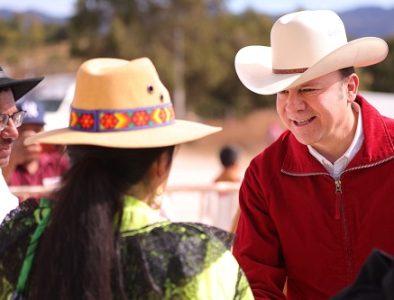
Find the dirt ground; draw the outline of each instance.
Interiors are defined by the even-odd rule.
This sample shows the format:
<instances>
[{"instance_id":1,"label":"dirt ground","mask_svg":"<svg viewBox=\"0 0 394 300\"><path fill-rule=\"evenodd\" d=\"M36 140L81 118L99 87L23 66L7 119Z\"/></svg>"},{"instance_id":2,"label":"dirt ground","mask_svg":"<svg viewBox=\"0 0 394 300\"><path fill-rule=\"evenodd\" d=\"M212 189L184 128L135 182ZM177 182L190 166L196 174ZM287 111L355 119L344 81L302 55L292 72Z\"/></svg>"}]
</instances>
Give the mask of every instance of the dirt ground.
<instances>
[{"instance_id":1,"label":"dirt ground","mask_svg":"<svg viewBox=\"0 0 394 300\"><path fill-rule=\"evenodd\" d=\"M268 145L283 130L275 110L259 110L241 119L230 119L217 122L202 121L211 125L222 126L223 131L194 142L181 145L176 152L169 178L165 206L166 215L174 221L183 221L200 222L220 227L227 230L231 228L234 216L238 206L238 189L223 193L229 198L225 202L222 198L223 194L209 189L214 187L212 183L221 170L219 155L220 148L224 145L229 144L237 146L240 150L240 167L239 171L241 179L251 159Z\"/></svg>"},{"instance_id":2,"label":"dirt ground","mask_svg":"<svg viewBox=\"0 0 394 300\"><path fill-rule=\"evenodd\" d=\"M168 184L206 184L212 182L214 178L220 171L220 163L218 155L221 147L227 144L234 145L240 149L240 161L242 174L253 157L271 143L283 129L279 119L275 110L258 110L248 115L241 119L228 119L220 121L201 121L208 124L223 127L222 131L197 141L185 144L180 147L175 157L172 170Z\"/></svg>"}]
</instances>

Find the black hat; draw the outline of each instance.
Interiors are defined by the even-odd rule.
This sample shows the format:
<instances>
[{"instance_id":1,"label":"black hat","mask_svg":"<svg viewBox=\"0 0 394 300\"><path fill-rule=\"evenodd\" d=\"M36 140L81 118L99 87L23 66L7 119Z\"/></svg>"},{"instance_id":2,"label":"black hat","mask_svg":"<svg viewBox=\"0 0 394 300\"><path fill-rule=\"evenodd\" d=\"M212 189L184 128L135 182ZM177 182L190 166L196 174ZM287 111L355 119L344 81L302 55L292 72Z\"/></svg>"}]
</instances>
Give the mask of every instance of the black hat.
<instances>
[{"instance_id":1,"label":"black hat","mask_svg":"<svg viewBox=\"0 0 394 300\"><path fill-rule=\"evenodd\" d=\"M20 79L14 79L7 76L1 67L0 68L0 89L3 88L10 88L12 91L14 96L15 102L36 86L44 77L41 77L24 79L18 80Z\"/></svg>"}]
</instances>

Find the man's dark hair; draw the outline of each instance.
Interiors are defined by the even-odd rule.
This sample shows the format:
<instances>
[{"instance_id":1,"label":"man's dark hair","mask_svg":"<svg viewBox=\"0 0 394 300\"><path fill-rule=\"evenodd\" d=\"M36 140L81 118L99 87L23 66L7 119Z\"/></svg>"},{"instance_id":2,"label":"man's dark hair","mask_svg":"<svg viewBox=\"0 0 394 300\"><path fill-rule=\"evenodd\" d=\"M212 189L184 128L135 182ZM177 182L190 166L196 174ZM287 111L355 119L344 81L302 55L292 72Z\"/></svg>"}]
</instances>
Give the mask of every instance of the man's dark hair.
<instances>
[{"instance_id":1,"label":"man's dark hair","mask_svg":"<svg viewBox=\"0 0 394 300\"><path fill-rule=\"evenodd\" d=\"M347 77L354 73L355 73L355 69L352 65L351 67L344 68L339 70L340 73L342 78L346 78Z\"/></svg>"}]
</instances>

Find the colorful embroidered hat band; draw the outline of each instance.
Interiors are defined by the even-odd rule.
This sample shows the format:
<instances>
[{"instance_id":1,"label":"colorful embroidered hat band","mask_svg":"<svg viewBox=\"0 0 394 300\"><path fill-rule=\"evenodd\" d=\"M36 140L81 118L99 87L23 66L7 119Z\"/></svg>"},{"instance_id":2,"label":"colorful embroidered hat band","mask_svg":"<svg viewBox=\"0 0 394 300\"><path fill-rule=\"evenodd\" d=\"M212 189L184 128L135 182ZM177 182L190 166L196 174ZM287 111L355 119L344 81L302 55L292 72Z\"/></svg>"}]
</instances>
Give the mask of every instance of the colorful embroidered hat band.
<instances>
[{"instance_id":1,"label":"colorful embroidered hat band","mask_svg":"<svg viewBox=\"0 0 394 300\"><path fill-rule=\"evenodd\" d=\"M161 105L136 109L112 110L86 110L71 108L69 129L80 131L95 132L125 131L151 128L168 125L174 123L175 119L174 109L171 103L167 103Z\"/></svg>"}]
</instances>

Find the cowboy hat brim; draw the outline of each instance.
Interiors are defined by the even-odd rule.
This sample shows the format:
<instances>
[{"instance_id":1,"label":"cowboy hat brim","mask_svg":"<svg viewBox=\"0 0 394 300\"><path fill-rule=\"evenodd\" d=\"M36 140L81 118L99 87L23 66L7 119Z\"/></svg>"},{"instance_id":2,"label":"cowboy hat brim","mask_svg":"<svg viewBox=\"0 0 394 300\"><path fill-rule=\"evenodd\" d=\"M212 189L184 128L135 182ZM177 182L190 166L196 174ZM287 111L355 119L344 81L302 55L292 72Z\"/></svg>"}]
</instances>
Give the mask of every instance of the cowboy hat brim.
<instances>
[{"instance_id":1,"label":"cowboy hat brim","mask_svg":"<svg viewBox=\"0 0 394 300\"><path fill-rule=\"evenodd\" d=\"M348 67L362 67L372 65L384 60L388 53L388 46L386 42L379 38L369 37L354 40L336 49L332 52L322 58L310 67L303 73L279 74L274 74L272 70L272 51L271 47L261 46L251 46L245 47L239 50L235 58L235 67L237 75L243 84L250 90L258 94L267 95L273 94L299 85L311 80L340 69Z\"/></svg>"},{"instance_id":2,"label":"cowboy hat brim","mask_svg":"<svg viewBox=\"0 0 394 300\"><path fill-rule=\"evenodd\" d=\"M58 144L63 145L94 145L106 147L123 148L145 148L160 147L174 145L192 141L220 131L221 127L214 127L190 121L180 120L176 120L173 124L165 126L139 130L134 130L114 132L89 132L72 130L68 128L58 129L46 132L39 133L25 140L25 145L29 145L35 143Z\"/></svg>"},{"instance_id":3,"label":"cowboy hat brim","mask_svg":"<svg viewBox=\"0 0 394 300\"><path fill-rule=\"evenodd\" d=\"M26 79L18 80L6 77L2 78L0 78L0 88L5 88L9 87L12 91L16 102L19 99L27 93L32 89L40 82L45 78L43 77L32 78Z\"/></svg>"}]
</instances>

